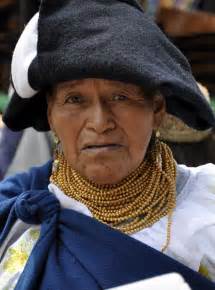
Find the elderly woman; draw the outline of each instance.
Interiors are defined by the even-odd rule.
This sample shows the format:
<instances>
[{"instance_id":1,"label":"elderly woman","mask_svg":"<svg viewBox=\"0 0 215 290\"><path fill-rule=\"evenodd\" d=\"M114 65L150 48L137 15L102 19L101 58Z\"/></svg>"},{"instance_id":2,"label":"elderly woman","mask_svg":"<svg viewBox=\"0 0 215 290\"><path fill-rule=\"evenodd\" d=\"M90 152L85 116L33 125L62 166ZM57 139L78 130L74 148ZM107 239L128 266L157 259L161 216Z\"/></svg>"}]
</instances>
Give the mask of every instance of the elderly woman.
<instances>
[{"instance_id":1,"label":"elderly woman","mask_svg":"<svg viewBox=\"0 0 215 290\"><path fill-rule=\"evenodd\" d=\"M179 272L194 290L214 289L215 284L197 273L199 270L215 281L215 168L212 164L193 169L177 165L168 147L157 140L156 134L165 111L174 114L196 129L207 129L215 124L214 115L198 88L185 58L165 37L159 29L146 16L136 1L102 0L43 0L39 11L27 25L15 49L12 64L12 79L14 92L4 117L5 123L14 131L30 127L43 131L51 129L56 138L56 148L53 160L41 167L33 168L27 173L21 173L0 183L0 279L1 289L42 290L81 289L105 289L165 273Z\"/></svg>"}]
</instances>

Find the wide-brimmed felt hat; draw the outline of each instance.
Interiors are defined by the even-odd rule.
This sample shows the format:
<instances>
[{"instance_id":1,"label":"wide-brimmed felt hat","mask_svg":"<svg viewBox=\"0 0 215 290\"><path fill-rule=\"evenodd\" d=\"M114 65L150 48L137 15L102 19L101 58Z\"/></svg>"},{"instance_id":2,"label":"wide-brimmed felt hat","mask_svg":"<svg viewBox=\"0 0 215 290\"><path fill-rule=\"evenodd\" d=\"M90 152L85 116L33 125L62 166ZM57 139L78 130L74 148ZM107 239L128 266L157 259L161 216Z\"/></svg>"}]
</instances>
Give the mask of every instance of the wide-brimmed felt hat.
<instances>
[{"instance_id":1,"label":"wide-brimmed felt hat","mask_svg":"<svg viewBox=\"0 0 215 290\"><path fill-rule=\"evenodd\" d=\"M20 130L31 126L38 130L48 130L46 94L47 89L60 82L64 81L87 78L97 78L115 80L138 85L144 87L157 89L166 97L167 112L176 116L193 128L203 130L215 125L215 120L213 112L201 93L192 75L190 67L187 61L180 51L169 41L153 21L148 18L137 1L127 0L44 0L41 4L40 10L27 25L17 44L13 56L11 74L14 91L10 102L3 118L5 123L13 130Z\"/></svg>"}]
</instances>

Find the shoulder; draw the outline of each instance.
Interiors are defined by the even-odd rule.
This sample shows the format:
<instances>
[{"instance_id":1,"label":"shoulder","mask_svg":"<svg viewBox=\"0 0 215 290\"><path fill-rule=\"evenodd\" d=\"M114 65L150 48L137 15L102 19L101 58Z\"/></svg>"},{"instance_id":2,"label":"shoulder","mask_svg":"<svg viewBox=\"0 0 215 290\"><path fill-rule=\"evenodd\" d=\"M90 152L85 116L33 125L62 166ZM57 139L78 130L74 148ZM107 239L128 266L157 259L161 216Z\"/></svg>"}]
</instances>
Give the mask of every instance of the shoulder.
<instances>
[{"instance_id":1,"label":"shoulder","mask_svg":"<svg viewBox=\"0 0 215 290\"><path fill-rule=\"evenodd\" d=\"M215 164L207 164L202 166L194 167L188 167L184 165L178 165L178 169L179 175L187 175L184 179L179 177L182 181L180 192L178 192L180 198L184 200L189 200L207 207L208 208L214 205L214 212L215 210Z\"/></svg>"},{"instance_id":2,"label":"shoulder","mask_svg":"<svg viewBox=\"0 0 215 290\"><path fill-rule=\"evenodd\" d=\"M7 178L1 182L0 183L0 201L5 200L3 199L11 198L20 194L25 191L31 190L34 189L44 189L48 188L50 173L51 175L51 169L52 161L49 161L49 162L42 166L38 167L33 167L27 172L21 173Z\"/></svg>"},{"instance_id":3,"label":"shoulder","mask_svg":"<svg viewBox=\"0 0 215 290\"><path fill-rule=\"evenodd\" d=\"M199 186L207 188L215 192L215 164L213 164L209 163L201 166L195 167L188 167L184 165L178 165L178 171L180 175L182 174L187 176L187 183L191 184L195 187L196 185Z\"/></svg>"}]
</instances>

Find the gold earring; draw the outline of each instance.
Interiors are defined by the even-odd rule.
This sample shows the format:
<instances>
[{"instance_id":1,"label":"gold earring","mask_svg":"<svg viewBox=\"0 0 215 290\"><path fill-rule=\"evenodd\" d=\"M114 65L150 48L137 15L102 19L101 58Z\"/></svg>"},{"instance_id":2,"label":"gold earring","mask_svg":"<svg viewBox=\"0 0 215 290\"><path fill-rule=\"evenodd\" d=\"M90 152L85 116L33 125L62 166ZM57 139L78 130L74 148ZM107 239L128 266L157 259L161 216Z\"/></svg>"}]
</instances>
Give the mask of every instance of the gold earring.
<instances>
[{"instance_id":1,"label":"gold earring","mask_svg":"<svg viewBox=\"0 0 215 290\"><path fill-rule=\"evenodd\" d=\"M60 151L59 146L60 148L60 141L56 134L54 133L53 132L54 144L54 156L53 160L54 159L52 167L52 172L56 172L58 168L59 164L58 155Z\"/></svg>"},{"instance_id":2,"label":"gold earring","mask_svg":"<svg viewBox=\"0 0 215 290\"><path fill-rule=\"evenodd\" d=\"M155 146L156 158L156 162L159 168L162 169L162 161L160 149L161 142L159 138L160 136L160 132L161 131L157 130L155 132Z\"/></svg>"},{"instance_id":3,"label":"gold earring","mask_svg":"<svg viewBox=\"0 0 215 290\"><path fill-rule=\"evenodd\" d=\"M160 131L158 130L156 130L155 134L156 138L159 138L160 136Z\"/></svg>"},{"instance_id":4,"label":"gold earring","mask_svg":"<svg viewBox=\"0 0 215 290\"><path fill-rule=\"evenodd\" d=\"M56 146L59 142L59 139L56 134L57 133L53 133L54 143Z\"/></svg>"}]
</instances>

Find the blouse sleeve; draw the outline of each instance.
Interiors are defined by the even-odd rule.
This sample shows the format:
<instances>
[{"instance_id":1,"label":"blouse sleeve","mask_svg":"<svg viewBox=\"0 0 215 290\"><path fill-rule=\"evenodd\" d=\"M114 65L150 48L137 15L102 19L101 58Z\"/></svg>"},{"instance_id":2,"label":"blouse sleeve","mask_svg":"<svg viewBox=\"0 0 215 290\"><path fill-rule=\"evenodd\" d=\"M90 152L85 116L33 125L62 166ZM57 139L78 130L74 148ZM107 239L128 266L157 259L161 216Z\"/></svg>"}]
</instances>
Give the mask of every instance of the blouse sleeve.
<instances>
[{"instance_id":1,"label":"blouse sleeve","mask_svg":"<svg viewBox=\"0 0 215 290\"><path fill-rule=\"evenodd\" d=\"M202 219L204 226L202 226L196 234L195 238L198 244L198 249L202 252L202 257L199 269L199 272L211 280L215 282L215 165L211 164L209 164L196 168L197 172L196 177L196 191L195 196L196 200L202 207L202 212L199 212L199 216Z\"/></svg>"}]
</instances>

